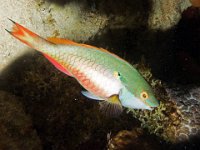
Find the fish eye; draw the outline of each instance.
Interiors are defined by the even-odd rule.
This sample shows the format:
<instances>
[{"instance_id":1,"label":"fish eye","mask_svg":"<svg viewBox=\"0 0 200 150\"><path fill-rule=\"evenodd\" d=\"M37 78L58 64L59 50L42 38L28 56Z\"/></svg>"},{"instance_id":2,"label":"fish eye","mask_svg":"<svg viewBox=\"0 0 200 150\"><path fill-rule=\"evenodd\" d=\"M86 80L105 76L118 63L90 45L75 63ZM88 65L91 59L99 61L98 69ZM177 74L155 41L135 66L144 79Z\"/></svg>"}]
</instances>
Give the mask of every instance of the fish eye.
<instances>
[{"instance_id":1,"label":"fish eye","mask_svg":"<svg viewBox=\"0 0 200 150\"><path fill-rule=\"evenodd\" d=\"M146 100L149 96L148 96L147 92L143 91L144 92L141 92L140 96L142 100Z\"/></svg>"},{"instance_id":2,"label":"fish eye","mask_svg":"<svg viewBox=\"0 0 200 150\"><path fill-rule=\"evenodd\" d=\"M118 72L116 71L114 71L113 75L114 73L114 77L118 78L122 75Z\"/></svg>"}]
</instances>

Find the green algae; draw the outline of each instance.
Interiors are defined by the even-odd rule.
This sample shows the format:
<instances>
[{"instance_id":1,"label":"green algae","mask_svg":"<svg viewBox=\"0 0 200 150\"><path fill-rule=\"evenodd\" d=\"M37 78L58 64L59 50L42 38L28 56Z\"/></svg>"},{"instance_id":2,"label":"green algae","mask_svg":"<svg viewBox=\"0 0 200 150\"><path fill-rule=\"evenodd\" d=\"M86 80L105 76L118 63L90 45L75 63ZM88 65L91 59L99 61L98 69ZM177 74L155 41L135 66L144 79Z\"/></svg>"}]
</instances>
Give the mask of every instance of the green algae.
<instances>
[{"instance_id":1,"label":"green algae","mask_svg":"<svg viewBox=\"0 0 200 150\"><path fill-rule=\"evenodd\" d=\"M132 113L133 117L139 119L141 123L141 127L146 129L150 132L149 133L157 135L159 137L164 140L172 143L176 142L176 133L179 129L180 124L182 118L180 112L177 107L175 103L169 100L169 97L166 91L165 92L165 87L160 80L156 80L152 75L150 67L146 66L145 67L145 62L143 58L142 60L136 67L139 71L149 83L152 87L155 92L155 94L160 103L159 107L158 107L152 111L145 110L141 110L127 109L127 113Z\"/></svg>"}]
</instances>

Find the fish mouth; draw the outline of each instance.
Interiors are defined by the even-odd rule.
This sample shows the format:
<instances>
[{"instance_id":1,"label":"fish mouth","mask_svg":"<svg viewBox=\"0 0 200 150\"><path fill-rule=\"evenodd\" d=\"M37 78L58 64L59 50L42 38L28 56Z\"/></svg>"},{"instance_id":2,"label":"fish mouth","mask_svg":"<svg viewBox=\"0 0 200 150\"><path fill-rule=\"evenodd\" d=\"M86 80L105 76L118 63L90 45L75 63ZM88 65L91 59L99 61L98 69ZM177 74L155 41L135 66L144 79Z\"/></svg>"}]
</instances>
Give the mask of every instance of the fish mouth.
<instances>
[{"instance_id":1,"label":"fish mouth","mask_svg":"<svg viewBox=\"0 0 200 150\"><path fill-rule=\"evenodd\" d=\"M147 110L154 110L155 109L160 105L159 102L155 105L153 106L151 106L147 104L146 103L147 107Z\"/></svg>"},{"instance_id":2,"label":"fish mouth","mask_svg":"<svg viewBox=\"0 0 200 150\"><path fill-rule=\"evenodd\" d=\"M152 110L156 107L152 107L150 106L145 104L144 108L142 109L147 110Z\"/></svg>"},{"instance_id":3,"label":"fish mouth","mask_svg":"<svg viewBox=\"0 0 200 150\"><path fill-rule=\"evenodd\" d=\"M147 105L151 108L148 110L152 110L155 109L160 106L160 101L158 101L157 99L149 104L147 102Z\"/></svg>"},{"instance_id":4,"label":"fish mouth","mask_svg":"<svg viewBox=\"0 0 200 150\"><path fill-rule=\"evenodd\" d=\"M152 108L158 107L160 104L160 103L154 96L150 98L149 98L144 101L146 105L147 105Z\"/></svg>"},{"instance_id":5,"label":"fish mouth","mask_svg":"<svg viewBox=\"0 0 200 150\"><path fill-rule=\"evenodd\" d=\"M150 107L150 106L145 109L147 110L152 110L156 107Z\"/></svg>"}]
</instances>

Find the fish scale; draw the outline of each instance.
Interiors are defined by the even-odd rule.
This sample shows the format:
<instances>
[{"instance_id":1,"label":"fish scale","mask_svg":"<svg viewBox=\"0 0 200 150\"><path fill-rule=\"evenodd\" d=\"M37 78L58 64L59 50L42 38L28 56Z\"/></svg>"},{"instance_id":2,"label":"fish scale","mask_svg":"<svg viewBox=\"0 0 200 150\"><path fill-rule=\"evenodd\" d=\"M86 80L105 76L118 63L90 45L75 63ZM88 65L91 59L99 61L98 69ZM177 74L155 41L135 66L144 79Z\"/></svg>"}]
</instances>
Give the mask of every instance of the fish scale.
<instances>
[{"instance_id":1,"label":"fish scale","mask_svg":"<svg viewBox=\"0 0 200 150\"><path fill-rule=\"evenodd\" d=\"M124 64L118 65L118 61L111 55L111 57L109 57L100 51L97 51L93 48L88 48L76 46L76 47L71 45L67 46L66 45L62 45L58 47L54 47L54 46L47 51L52 57L58 56L59 55L55 53L59 53L60 58L57 58L57 61L65 67L77 80L85 89L94 94L102 98L107 99L111 96L114 95L119 94L120 89L122 85L121 84L119 80L115 78L113 74L115 70L122 70L120 69L124 67ZM87 82L83 82L88 78L93 85L95 89L89 88L91 87L89 83ZM79 74L78 75L74 75L73 71L74 69L78 70ZM62 63L61 58L62 57L67 58L66 60L65 58L65 63ZM93 62L94 66L89 63L89 62ZM113 59L113 60L115 62L109 61ZM125 72L124 74L128 71L124 70Z\"/></svg>"},{"instance_id":2,"label":"fish scale","mask_svg":"<svg viewBox=\"0 0 200 150\"><path fill-rule=\"evenodd\" d=\"M92 55L88 54L87 54L84 56L77 55L73 54L68 54L68 59L66 64L71 64L67 66L65 64L65 66L73 75L84 88L98 96L107 99L109 96L120 93L119 92L119 88L118 90L114 90L117 88L112 88L112 85L114 86L118 86L119 83L118 82L113 76L113 80L111 77L112 77L112 73L108 71L109 70L101 65L95 63L94 59L92 59ZM117 82L118 83L114 85L112 84L117 81ZM112 81L116 80L115 82ZM65 55L67 55L66 52ZM111 82L110 80L111 78Z\"/></svg>"}]
</instances>

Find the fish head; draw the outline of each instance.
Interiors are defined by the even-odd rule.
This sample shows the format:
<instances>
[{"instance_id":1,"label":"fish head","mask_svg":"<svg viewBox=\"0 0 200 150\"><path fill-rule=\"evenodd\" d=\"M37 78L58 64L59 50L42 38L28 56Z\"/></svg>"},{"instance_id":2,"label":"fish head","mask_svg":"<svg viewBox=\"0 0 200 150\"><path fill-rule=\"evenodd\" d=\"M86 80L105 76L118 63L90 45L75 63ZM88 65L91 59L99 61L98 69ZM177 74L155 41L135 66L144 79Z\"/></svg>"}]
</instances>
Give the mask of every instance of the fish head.
<instances>
[{"instance_id":1,"label":"fish head","mask_svg":"<svg viewBox=\"0 0 200 150\"><path fill-rule=\"evenodd\" d=\"M159 106L159 102L154 95L154 94L151 88L147 82L139 73L135 73L133 77L131 79L129 74L129 76L124 75L120 75L119 79L121 80L122 87L119 93L119 98L123 106L126 107L136 109L146 109L151 110L154 108ZM131 81L135 81L132 85L132 82Z\"/></svg>"},{"instance_id":2,"label":"fish head","mask_svg":"<svg viewBox=\"0 0 200 150\"><path fill-rule=\"evenodd\" d=\"M121 104L125 107L136 109L143 109L152 110L154 108L159 106L159 102L155 97L150 91L146 91L134 92L129 91L126 87L124 87L120 90L119 94L119 98L121 102Z\"/></svg>"}]
</instances>

